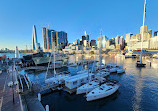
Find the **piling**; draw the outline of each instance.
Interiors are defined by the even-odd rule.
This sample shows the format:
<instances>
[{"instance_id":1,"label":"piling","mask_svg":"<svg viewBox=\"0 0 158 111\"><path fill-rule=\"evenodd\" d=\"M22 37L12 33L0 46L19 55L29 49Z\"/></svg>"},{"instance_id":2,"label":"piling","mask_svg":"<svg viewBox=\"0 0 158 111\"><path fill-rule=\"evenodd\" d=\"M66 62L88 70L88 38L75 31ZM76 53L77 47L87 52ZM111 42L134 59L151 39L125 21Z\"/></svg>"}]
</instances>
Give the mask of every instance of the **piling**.
<instances>
[{"instance_id":1,"label":"piling","mask_svg":"<svg viewBox=\"0 0 158 111\"><path fill-rule=\"evenodd\" d=\"M38 93L38 100L41 101L41 95L42 94Z\"/></svg>"},{"instance_id":2,"label":"piling","mask_svg":"<svg viewBox=\"0 0 158 111\"><path fill-rule=\"evenodd\" d=\"M49 105L46 105L46 111L49 111Z\"/></svg>"}]
</instances>

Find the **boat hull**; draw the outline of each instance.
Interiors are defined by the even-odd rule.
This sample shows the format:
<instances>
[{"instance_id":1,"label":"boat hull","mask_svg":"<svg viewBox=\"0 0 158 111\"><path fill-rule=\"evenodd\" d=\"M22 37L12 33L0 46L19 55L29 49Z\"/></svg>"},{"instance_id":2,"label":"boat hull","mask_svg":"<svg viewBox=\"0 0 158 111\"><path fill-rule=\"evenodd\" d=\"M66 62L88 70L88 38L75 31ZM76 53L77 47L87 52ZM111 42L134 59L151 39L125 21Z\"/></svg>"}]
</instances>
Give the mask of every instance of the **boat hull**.
<instances>
[{"instance_id":1,"label":"boat hull","mask_svg":"<svg viewBox=\"0 0 158 111\"><path fill-rule=\"evenodd\" d=\"M136 63L136 66L139 67L145 67L147 65L142 63L143 64L140 63Z\"/></svg>"},{"instance_id":2,"label":"boat hull","mask_svg":"<svg viewBox=\"0 0 158 111\"><path fill-rule=\"evenodd\" d=\"M111 73L117 72L117 68L112 68L108 71Z\"/></svg>"},{"instance_id":3,"label":"boat hull","mask_svg":"<svg viewBox=\"0 0 158 111\"><path fill-rule=\"evenodd\" d=\"M111 95L117 91L119 87L119 85L116 86L116 87L110 90L105 92L106 93L102 93L94 96L93 95L89 96L87 94L86 99L88 101L92 101L103 98L107 97Z\"/></svg>"},{"instance_id":4,"label":"boat hull","mask_svg":"<svg viewBox=\"0 0 158 111\"><path fill-rule=\"evenodd\" d=\"M126 72L125 71L125 69L118 69L117 72L119 74Z\"/></svg>"}]
</instances>

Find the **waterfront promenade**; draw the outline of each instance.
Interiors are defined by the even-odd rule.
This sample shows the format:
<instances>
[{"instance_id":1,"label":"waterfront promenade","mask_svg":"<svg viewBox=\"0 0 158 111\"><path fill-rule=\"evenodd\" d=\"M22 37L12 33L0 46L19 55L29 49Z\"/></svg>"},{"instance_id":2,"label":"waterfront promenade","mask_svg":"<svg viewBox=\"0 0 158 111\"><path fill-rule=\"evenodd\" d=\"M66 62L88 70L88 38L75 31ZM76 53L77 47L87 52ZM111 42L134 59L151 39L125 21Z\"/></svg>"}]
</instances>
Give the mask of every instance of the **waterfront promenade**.
<instances>
[{"instance_id":1,"label":"waterfront promenade","mask_svg":"<svg viewBox=\"0 0 158 111\"><path fill-rule=\"evenodd\" d=\"M19 87L18 85L14 85L13 87L13 88L8 86L8 83L12 81L14 81L14 83L15 84L17 80L16 79L16 73L11 71L4 72L3 70L3 73L0 74L0 111L45 111L45 110L41 103L37 98L36 94L30 93L32 92L28 93L25 93L25 92L21 94L19 94L18 87Z\"/></svg>"},{"instance_id":2,"label":"waterfront promenade","mask_svg":"<svg viewBox=\"0 0 158 111\"><path fill-rule=\"evenodd\" d=\"M20 97L18 93L16 93L16 90L14 86L12 90L12 88L8 86L8 84L12 79L12 73L2 72L4 73L0 74L0 111L19 111L23 110L21 108L21 104ZM13 90L14 92L14 104L13 101Z\"/></svg>"}]
</instances>

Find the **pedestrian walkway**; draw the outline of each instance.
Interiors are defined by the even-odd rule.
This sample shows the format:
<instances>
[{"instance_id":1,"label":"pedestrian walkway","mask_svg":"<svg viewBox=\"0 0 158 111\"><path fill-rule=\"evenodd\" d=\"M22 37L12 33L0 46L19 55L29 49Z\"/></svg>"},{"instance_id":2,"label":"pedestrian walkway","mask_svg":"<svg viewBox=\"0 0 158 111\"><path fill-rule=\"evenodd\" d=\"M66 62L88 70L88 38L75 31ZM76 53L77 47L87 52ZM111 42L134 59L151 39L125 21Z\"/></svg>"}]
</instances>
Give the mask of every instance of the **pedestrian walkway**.
<instances>
[{"instance_id":1,"label":"pedestrian walkway","mask_svg":"<svg viewBox=\"0 0 158 111\"><path fill-rule=\"evenodd\" d=\"M15 75L12 75L12 72L8 73L7 72L3 72L0 76L0 111L21 111L21 106L20 102L19 95L16 91L16 89L14 86L13 88L8 86L8 84L11 80L12 82L12 76L15 81ZM13 92L14 94L14 104L13 101Z\"/></svg>"}]
</instances>

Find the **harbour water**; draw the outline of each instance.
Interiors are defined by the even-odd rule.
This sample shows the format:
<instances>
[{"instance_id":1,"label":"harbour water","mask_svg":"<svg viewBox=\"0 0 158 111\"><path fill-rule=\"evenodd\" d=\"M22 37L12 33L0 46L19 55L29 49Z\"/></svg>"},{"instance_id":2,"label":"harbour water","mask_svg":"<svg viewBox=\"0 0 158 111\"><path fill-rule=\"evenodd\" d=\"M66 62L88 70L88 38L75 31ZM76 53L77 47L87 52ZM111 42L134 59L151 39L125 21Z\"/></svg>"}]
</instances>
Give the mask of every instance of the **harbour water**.
<instances>
[{"instance_id":1,"label":"harbour water","mask_svg":"<svg viewBox=\"0 0 158 111\"><path fill-rule=\"evenodd\" d=\"M157 111L158 109L158 77L158 59L148 58L143 58L143 62L147 64L145 68L136 68L136 64L137 59L134 59L130 58L126 59L123 57L108 56L104 56L102 59L102 63L108 64L109 63L113 63L123 65L124 68L126 68L126 73L122 74L114 74L116 73L111 74L109 78L115 79L119 81L121 85L118 91L114 94L106 98L90 102L87 102L84 94L80 95L72 94L67 93L63 91L57 92L58 91L54 92L48 94L42 95L42 101L41 101L44 107L47 105L51 106L50 107L50 111L128 111L132 110L139 111ZM37 81L42 83L44 80L46 71L38 72L40 71L22 71L21 74L27 73L27 74L32 81ZM70 67L58 70L57 71L67 70L71 72L73 76L75 73L76 75L76 71L81 69L81 65L80 67ZM80 57L74 55L70 55L69 60L73 63L76 59L80 59ZM53 76L53 71L49 71L48 78L52 76ZM97 57L93 57L91 58L98 59L100 58L96 56ZM151 67L149 62L147 61L151 61ZM88 66L84 66L85 69Z\"/></svg>"}]
</instances>

